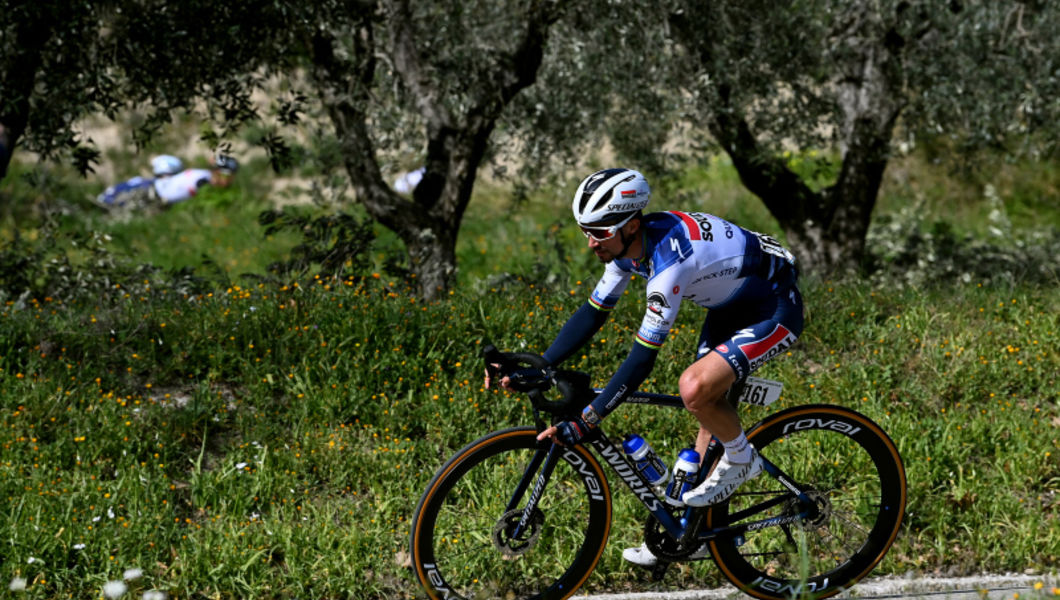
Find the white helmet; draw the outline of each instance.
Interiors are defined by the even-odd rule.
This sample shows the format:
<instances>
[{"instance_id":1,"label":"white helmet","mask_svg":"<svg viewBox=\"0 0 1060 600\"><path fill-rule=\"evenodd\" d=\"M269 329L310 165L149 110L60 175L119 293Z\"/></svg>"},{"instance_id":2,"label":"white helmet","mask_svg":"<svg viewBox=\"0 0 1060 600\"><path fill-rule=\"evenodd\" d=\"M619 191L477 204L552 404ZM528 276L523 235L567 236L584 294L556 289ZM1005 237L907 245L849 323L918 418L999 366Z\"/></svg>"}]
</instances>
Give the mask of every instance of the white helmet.
<instances>
[{"instance_id":1,"label":"white helmet","mask_svg":"<svg viewBox=\"0 0 1060 600\"><path fill-rule=\"evenodd\" d=\"M175 156L167 155L160 155L151 159L151 164L154 175L158 176L175 174L183 170L183 165L181 160Z\"/></svg>"},{"instance_id":2,"label":"white helmet","mask_svg":"<svg viewBox=\"0 0 1060 600\"><path fill-rule=\"evenodd\" d=\"M574 196L572 207L576 221L581 225L588 225L631 216L648 205L651 195L650 188L644 176L637 171L623 168L613 168L599 171L582 180Z\"/></svg>"}]
</instances>

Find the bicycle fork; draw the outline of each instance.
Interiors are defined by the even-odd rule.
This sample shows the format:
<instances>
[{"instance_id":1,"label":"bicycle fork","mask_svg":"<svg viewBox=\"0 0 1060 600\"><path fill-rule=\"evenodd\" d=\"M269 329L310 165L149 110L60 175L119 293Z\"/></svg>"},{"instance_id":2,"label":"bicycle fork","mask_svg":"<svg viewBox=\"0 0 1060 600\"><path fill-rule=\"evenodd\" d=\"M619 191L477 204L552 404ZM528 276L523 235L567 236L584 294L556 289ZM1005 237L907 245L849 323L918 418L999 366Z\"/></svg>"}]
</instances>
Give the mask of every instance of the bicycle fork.
<instances>
[{"instance_id":1,"label":"bicycle fork","mask_svg":"<svg viewBox=\"0 0 1060 600\"><path fill-rule=\"evenodd\" d=\"M512 537L517 539L526 530L559 458L558 452L561 447L557 444L551 444L547 453L542 450L536 452L525 470L523 475L506 508L507 513L517 508L539 468L542 469L536 478L529 498L522 511L522 515L516 527L511 533Z\"/></svg>"}]
</instances>

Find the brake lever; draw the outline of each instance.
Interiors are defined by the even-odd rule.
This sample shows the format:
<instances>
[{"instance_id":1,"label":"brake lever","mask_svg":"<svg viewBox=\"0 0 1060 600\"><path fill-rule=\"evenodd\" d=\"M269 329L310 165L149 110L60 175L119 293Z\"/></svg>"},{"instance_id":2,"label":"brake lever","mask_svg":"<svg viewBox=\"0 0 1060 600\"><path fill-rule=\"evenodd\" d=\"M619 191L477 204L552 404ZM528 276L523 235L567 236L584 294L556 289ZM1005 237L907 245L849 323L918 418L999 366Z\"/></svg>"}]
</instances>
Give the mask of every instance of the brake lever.
<instances>
[{"instance_id":1,"label":"brake lever","mask_svg":"<svg viewBox=\"0 0 1060 600\"><path fill-rule=\"evenodd\" d=\"M555 383L554 373L549 373L547 370L539 368L526 368L522 369L518 369L508 373L509 381L509 386L513 389L521 392L542 391L550 389Z\"/></svg>"}]
</instances>

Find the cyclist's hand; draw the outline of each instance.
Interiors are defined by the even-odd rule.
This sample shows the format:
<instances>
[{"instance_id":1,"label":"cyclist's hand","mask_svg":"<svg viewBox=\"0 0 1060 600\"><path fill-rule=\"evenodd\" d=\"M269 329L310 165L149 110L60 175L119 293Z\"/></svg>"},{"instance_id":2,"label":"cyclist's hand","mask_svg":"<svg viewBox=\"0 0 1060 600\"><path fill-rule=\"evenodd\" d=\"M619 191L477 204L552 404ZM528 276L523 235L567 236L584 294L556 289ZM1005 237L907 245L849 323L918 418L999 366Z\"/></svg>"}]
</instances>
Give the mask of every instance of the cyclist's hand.
<instances>
[{"instance_id":1,"label":"cyclist's hand","mask_svg":"<svg viewBox=\"0 0 1060 600\"><path fill-rule=\"evenodd\" d=\"M485 372L484 385L485 389L490 389L493 379L491 375L490 369L486 368ZM510 389L510 378L506 375L500 377L499 381L502 388L506 389ZM491 364L495 372L499 373L500 365L498 364Z\"/></svg>"},{"instance_id":2,"label":"cyclist's hand","mask_svg":"<svg viewBox=\"0 0 1060 600\"><path fill-rule=\"evenodd\" d=\"M538 435L538 441L548 438L552 438L561 445L570 446L576 445L590 433L591 427L580 417L573 420L559 423L546 429Z\"/></svg>"}]
</instances>

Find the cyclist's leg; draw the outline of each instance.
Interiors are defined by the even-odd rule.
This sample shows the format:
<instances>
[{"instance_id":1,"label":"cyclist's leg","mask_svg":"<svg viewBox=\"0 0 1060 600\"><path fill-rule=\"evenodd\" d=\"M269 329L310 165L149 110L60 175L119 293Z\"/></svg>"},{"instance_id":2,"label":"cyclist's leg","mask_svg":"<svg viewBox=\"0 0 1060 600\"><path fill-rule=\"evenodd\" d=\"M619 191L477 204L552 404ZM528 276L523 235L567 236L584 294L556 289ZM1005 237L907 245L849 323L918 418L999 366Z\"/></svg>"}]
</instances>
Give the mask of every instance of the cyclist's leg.
<instances>
[{"instance_id":1,"label":"cyclist's leg","mask_svg":"<svg viewBox=\"0 0 1060 600\"><path fill-rule=\"evenodd\" d=\"M701 350L704 346L710 350L685 371L681 378L681 395L687 407L701 423L699 444L705 445L711 432L725 445L726 452L715 471L696 488L684 496L688 504L703 505L721 501L745 480L757 475L761 468L756 451L748 445L737 411L727 400L725 393L734 381L742 380L768 360L790 347L802 331L803 319L801 298L796 288L792 286L773 295L768 301L756 306L732 310L712 311L708 316L701 334ZM724 342L712 345L714 333L730 335Z\"/></svg>"},{"instance_id":2,"label":"cyclist's leg","mask_svg":"<svg viewBox=\"0 0 1060 600\"><path fill-rule=\"evenodd\" d=\"M717 355L713 348L732 335L736 331L728 326L735 321L730 318L726 318L726 311L720 310L711 310L707 315L702 326L697 346L695 360L693 364L697 364L711 354ZM701 420L697 419L700 423L695 448L701 457L705 458L707 449L713 436L712 432L703 424ZM730 368L726 365L726 369Z\"/></svg>"},{"instance_id":3,"label":"cyclist's leg","mask_svg":"<svg viewBox=\"0 0 1060 600\"><path fill-rule=\"evenodd\" d=\"M682 374L680 381L680 393L686 407L696 418L700 426L696 443L696 449L700 456L704 456L712 435L724 442L733 440L739 436L742 430L738 413L725 399L725 392L736 380L736 375L723 356L716 352L711 352L694 363Z\"/></svg>"},{"instance_id":4,"label":"cyclist's leg","mask_svg":"<svg viewBox=\"0 0 1060 600\"><path fill-rule=\"evenodd\" d=\"M748 325L767 322L772 319L776 311L776 301L772 297L769 302L756 306L743 306L709 311L704 321L697 346L697 360L682 374L680 382L680 393L688 410L696 417L701 427L697 441L697 449L702 457L712 435L724 442L730 442L740 436L743 432L737 411L725 398L725 394L734 382L744 379L750 371L747 360L730 350L737 347L731 340L736 336L743 335Z\"/></svg>"}]
</instances>

